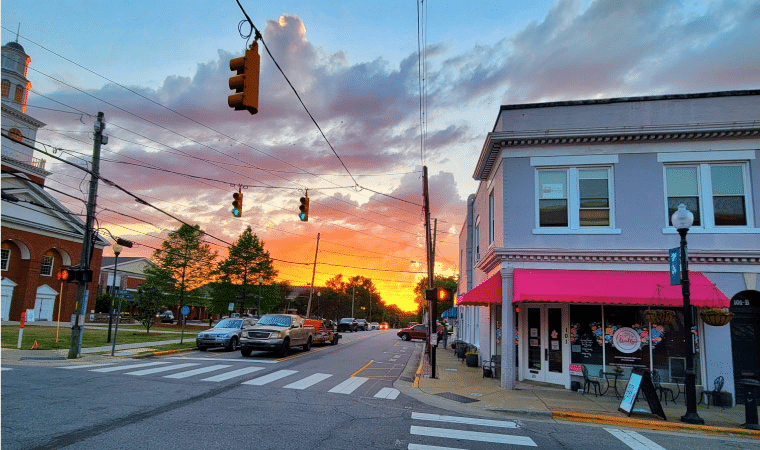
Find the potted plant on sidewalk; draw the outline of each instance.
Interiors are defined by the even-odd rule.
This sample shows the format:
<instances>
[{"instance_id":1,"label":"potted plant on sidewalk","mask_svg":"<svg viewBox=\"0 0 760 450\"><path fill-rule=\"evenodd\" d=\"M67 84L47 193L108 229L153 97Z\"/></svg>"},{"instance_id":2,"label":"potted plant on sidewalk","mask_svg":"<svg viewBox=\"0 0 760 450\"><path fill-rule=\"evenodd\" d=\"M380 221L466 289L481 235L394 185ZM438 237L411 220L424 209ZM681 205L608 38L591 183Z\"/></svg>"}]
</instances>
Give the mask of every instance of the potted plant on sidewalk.
<instances>
[{"instance_id":1,"label":"potted plant on sidewalk","mask_svg":"<svg viewBox=\"0 0 760 450\"><path fill-rule=\"evenodd\" d=\"M465 353L466 363L468 367L476 367L478 366L479 358L479 354L477 350L478 349L471 349Z\"/></svg>"}]
</instances>

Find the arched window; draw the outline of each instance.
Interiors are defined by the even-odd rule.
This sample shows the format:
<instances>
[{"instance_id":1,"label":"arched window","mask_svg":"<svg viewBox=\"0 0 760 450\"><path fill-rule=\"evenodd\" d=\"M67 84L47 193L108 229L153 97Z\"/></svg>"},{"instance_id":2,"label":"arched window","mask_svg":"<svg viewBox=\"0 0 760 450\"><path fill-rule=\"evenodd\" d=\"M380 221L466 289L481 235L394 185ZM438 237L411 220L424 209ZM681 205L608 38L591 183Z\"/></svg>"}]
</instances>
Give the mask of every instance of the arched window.
<instances>
[{"instance_id":1,"label":"arched window","mask_svg":"<svg viewBox=\"0 0 760 450\"><path fill-rule=\"evenodd\" d=\"M16 86L14 100L15 101L22 104L23 100L24 90L22 86Z\"/></svg>"},{"instance_id":2,"label":"arched window","mask_svg":"<svg viewBox=\"0 0 760 450\"><path fill-rule=\"evenodd\" d=\"M9 137L18 142L22 142L23 138L23 135L19 129L15 128L11 128L8 132Z\"/></svg>"},{"instance_id":3,"label":"arched window","mask_svg":"<svg viewBox=\"0 0 760 450\"><path fill-rule=\"evenodd\" d=\"M9 97L10 87L10 81L8 80L2 80L2 97L6 98Z\"/></svg>"}]
</instances>

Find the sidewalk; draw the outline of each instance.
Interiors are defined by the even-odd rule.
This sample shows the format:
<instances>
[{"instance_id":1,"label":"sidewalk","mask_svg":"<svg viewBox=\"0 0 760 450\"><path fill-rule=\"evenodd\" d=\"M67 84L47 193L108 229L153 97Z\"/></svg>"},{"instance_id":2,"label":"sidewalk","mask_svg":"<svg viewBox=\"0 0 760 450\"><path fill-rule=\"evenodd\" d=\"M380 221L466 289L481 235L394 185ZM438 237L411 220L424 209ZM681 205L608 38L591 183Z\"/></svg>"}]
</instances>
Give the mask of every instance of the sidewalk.
<instances>
[{"instance_id":1,"label":"sidewalk","mask_svg":"<svg viewBox=\"0 0 760 450\"><path fill-rule=\"evenodd\" d=\"M681 422L680 417L685 414L684 394L679 397L675 403L662 404L667 420L649 414L648 405L641 395L634 406L634 413L630 416L617 410L620 402L614 394L596 397L592 394L583 394L541 383L527 382L517 382L517 390L505 390L501 388L498 379L484 378L481 367L469 367L457 358L453 350L438 348L436 354L436 379L430 378L431 372L428 356L421 352L421 361L415 382L422 393L446 399L448 406L456 406L461 412L462 406L485 411L527 416L542 416L549 418L663 430L694 431L712 433L732 433L760 439L760 431L746 429L741 426L745 421L745 405L737 405L731 408L701 405L697 406L698 415L705 421L705 425L692 425Z\"/></svg>"}]
</instances>

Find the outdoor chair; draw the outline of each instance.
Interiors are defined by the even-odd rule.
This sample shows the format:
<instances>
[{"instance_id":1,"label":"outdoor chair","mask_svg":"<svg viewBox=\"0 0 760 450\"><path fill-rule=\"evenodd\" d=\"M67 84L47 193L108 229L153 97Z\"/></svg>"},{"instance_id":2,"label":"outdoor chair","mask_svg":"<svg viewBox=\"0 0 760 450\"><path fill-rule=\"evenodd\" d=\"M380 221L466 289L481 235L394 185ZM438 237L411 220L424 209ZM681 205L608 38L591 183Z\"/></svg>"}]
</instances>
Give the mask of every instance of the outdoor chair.
<instances>
[{"instance_id":1,"label":"outdoor chair","mask_svg":"<svg viewBox=\"0 0 760 450\"><path fill-rule=\"evenodd\" d=\"M589 392L589 388L593 386L595 392L595 396L599 395L601 390L601 386L599 381L590 379L588 375L588 371L587 367L583 364L582 369L584 381L583 395Z\"/></svg>"},{"instance_id":2,"label":"outdoor chair","mask_svg":"<svg viewBox=\"0 0 760 450\"><path fill-rule=\"evenodd\" d=\"M714 389L710 391L702 391L700 398L700 404L704 398L708 409L711 402L712 400L713 405L718 405L719 403L723 406L721 402L721 391L724 384L724 380L723 376L718 376L714 381Z\"/></svg>"},{"instance_id":3,"label":"outdoor chair","mask_svg":"<svg viewBox=\"0 0 760 450\"><path fill-rule=\"evenodd\" d=\"M666 406L668 402L667 395L670 394L672 402L676 402L676 397L672 389L662 386L659 373L655 369L652 372L652 382L656 391L658 392L660 400L664 399Z\"/></svg>"},{"instance_id":4,"label":"outdoor chair","mask_svg":"<svg viewBox=\"0 0 760 450\"><path fill-rule=\"evenodd\" d=\"M497 371L501 365L501 355L493 355L490 360L483 361L482 365L483 373L483 377L488 376L493 378L497 377Z\"/></svg>"}]
</instances>

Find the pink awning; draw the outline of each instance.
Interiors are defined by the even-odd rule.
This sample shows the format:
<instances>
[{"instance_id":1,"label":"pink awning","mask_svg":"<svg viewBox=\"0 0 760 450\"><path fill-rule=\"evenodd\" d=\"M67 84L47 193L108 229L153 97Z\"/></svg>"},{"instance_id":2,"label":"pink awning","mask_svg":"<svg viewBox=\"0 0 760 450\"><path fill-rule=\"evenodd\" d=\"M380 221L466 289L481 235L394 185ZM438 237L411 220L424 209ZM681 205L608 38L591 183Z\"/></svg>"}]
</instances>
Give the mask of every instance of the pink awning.
<instances>
[{"instance_id":1,"label":"pink awning","mask_svg":"<svg viewBox=\"0 0 760 450\"><path fill-rule=\"evenodd\" d=\"M602 304L637 305L666 306L676 307L683 305L682 289L680 285L670 286L670 272L632 271L598 271L531 269L514 269L514 302L560 302ZM729 299L712 282L699 272L689 272L689 278L691 283L690 296L692 305L700 307L729 307Z\"/></svg>"},{"instance_id":2,"label":"pink awning","mask_svg":"<svg viewBox=\"0 0 760 450\"><path fill-rule=\"evenodd\" d=\"M487 306L491 304L498 304L502 303L502 282L501 273L498 272L462 296L457 303L457 305Z\"/></svg>"}]
</instances>

